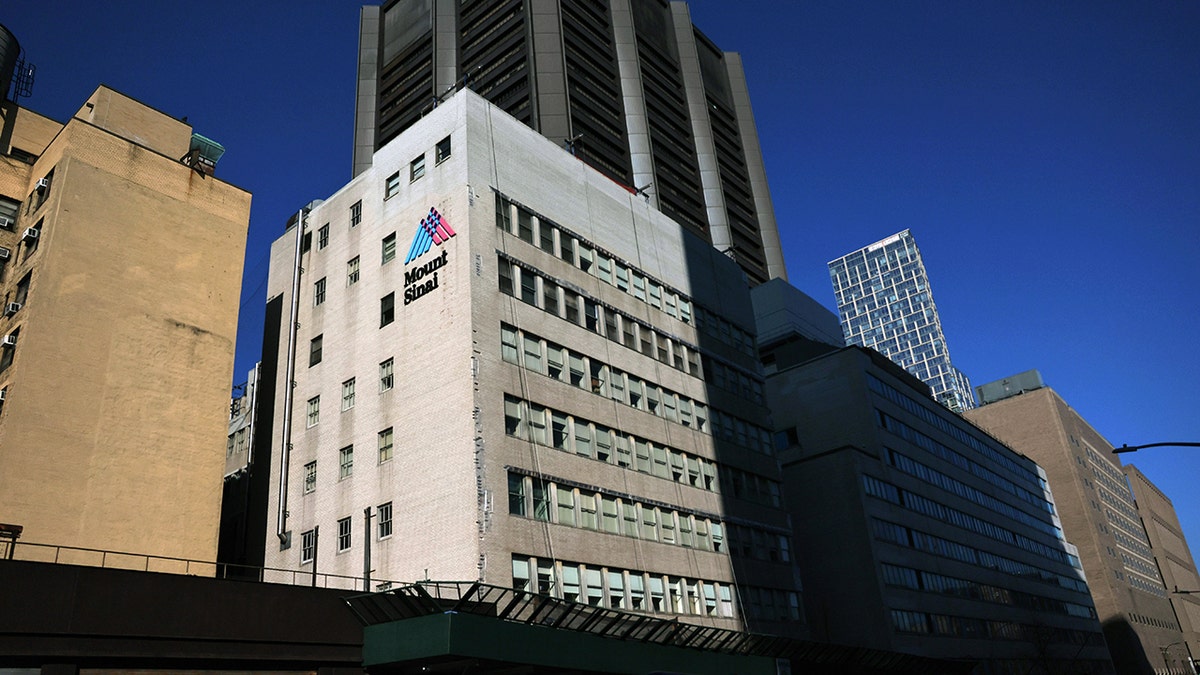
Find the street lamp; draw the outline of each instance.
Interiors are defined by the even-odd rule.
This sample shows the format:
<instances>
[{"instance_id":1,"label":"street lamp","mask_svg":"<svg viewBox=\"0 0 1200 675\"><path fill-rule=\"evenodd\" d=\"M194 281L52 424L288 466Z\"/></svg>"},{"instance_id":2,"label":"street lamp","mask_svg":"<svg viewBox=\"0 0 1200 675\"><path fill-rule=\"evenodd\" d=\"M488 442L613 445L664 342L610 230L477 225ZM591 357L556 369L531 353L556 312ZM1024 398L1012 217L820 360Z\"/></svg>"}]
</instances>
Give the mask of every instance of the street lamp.
<instances>
[{"instance_id":1,"label":"street lamp","mask_svg":"<svg viewBox=\"0 0 1200 675\"><path fill-rule=\"evenodd\" d=\"M1120 448L1114 448L1112 451L1113 454L1118 454L1135 452L1141 449L1157 447L1171 446L1176 447L1200 447L1200 443L1194 442L1165 442L1131 446L1123 444Z\"/></svg>"}]
</instances>

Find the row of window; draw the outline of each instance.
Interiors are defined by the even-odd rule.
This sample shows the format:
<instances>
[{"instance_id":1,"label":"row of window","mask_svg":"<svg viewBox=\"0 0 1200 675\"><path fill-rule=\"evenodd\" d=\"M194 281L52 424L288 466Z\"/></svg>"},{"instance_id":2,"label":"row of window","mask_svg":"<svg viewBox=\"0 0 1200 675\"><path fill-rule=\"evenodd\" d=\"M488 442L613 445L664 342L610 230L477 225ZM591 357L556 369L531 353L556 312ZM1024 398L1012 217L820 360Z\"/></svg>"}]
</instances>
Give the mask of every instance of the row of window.
<instances>
[{"instance_id":1,"label":"row of window","mask_svg":"<svg viewBox=\"0 0 1200 675\"><path fill-rule=\"evenodd\" d=\"M1086 594L1090 592L1086 583L1080 579L1059 574L1022 562L1014 560L887 521L873 518L872 522L873 534L877 540L921 551L1024 578L1036 580Z\"/></svg>"},{"instance_id":2,"label":"row of window","mask_svg":"<svg viewBox=\"0 0 1200 675\"><path fill-rule=\"evenodd\" d=\"M1013 459L1011 450L1000 451L943 417L920 402L910 397L868 372L867 380L871 390L901 407L911 414L978 452L985 457L1021 478L1035 492L1045 491L1046 483L1030 465Z\"/></svg>"},{"instance_id":3,"label":"row of window","mask_svg":"<svg viewBox=\"0 0 1200 675\"><path fill-rule=\"evenodd\" d=\"M947 595L1003 605L1015 606L1042 612L1085 618L1097 618L1094 607L1037 595L927 571L883 563L881 567L882 577L886 585Z\"/></svg>"},{"instance_id":4,"label":"row of window","mask_svg":"<svg viewBox=\"0 0 1200 675\"><path fill-rule=\"evenodd\" d=\"M594 393L726 440L763 454L773 454L774 448L770 432L750 422L715 409L709 410L705 404L661 387L657 384L620 371L599 360L503 323L501 329L501 350L503 360Z\"/></svg>"},{"instance_id":5,"label":"row of window","mask_svg":"<svg viewBox=\"0 0 1200 675\"><path fill-rule=\"evenodd\" d=\"M656 280L589 241L497 193L497 228L517 237L570 264L643 302L701 330L750 357L755 357L753 335L700 305L696 305L684 294Z\"/></svg>"},{"instance_id":6,"label":"row of window","mask_svg":"<svg viewBox=\"0 0 1200 675\"><path fill-rule=\"evenodd\" d=\"M948 446L917 430L900 420L876 409L880 427L898 436L986 482L1027 502L1048 513L1054 513L1054 505L1046 499L1044 491L1033 492L1006 478Z\"/></svg>"},{"instance_id":7,"label":"row of window","mask_svg":"<svg viewBox=\"0 0 1200 675\"><path fill-rule=\"evenodd\" d=\"M732 550L747 557L778 562L790 562L790 540L787 536L748 526L724 523L710 515L642 502L628 495L599 492L551 478L542 478L511 471L508 475L509 514L557 524L727 554Z\"/></svg>"},{"instance_id":8,"label":"row of window","mask_svg":"<svg viewBox=\"0 0 1200 675\"><path fill-rule=\"evenodd\" d=\"M1128 613L1127 615L1130 621L1136 623L1176 631L1180 630L1179 625L1173 621L1165 621L1148 616L1135 613Z\"/></svg>"},{"instance_id":9,"label":"row of window","mask_svg":"<svg viewBox=\"0 0 1200 675\"><path fill-rule=\"evenodd\" d=\"M377 432L377 453L378 463L382 464L392 459L394 455L394 432L392 426ZM338 479L342 480L353 475L354 460L354 448L352 444L342 448L338 452ZM312 460L303 466L303 490L305 494L313 492L317 486L317 460Z\"/></svg>"},{"instance_id":10,"label":"row of window","mask_svg":"<svg viewBox=\"0 0 1200 675\"><path fill-rule=\"evenodd\" d=\"M891 449L887 449L887 458L890 464L903 472L981 506L993 512L1061 540L1064 538L1061 528L1055 526L1048 517L1040 518L1023 511L987 493L959 481L924 464Z\"/></svg>"},{"instance_id":11,"label":"row of window","mask_svg":"<svg viewBox=\"0 0 1200 675\"><path fill-rule=\"evenodd\" d=\"M723 617L735 617L735 597L732 583L705 580L512 554L512 587L520 591L535 592L597 607L664 614L678 614ZM749 617L781 621L800 620L799 595L793 591L765 588L741 587L741 611Z\"/></svg>"},{"instance_id":12,"label":"row of window","mask_svg":"<svg viewBox=\"0 0 1200 675\"><path fill-rule=\"evenodd\" d=\"M572 415L506 394L505 399L505 431L510 436L547 446L709 491L717 491L719 479L721 492L740 499L777 507L781 502L781 488L778 482L697 456Z\"/></svg>"},{"instance_id":13,"label":"row of window","mask_svg":"<svg viewBox=\"0 0 1200 675\"><path fill-rule=\"evenodd\" d=\"M1054 627L1041 624L1025 624L1012 621L990 620L903 610L891 610L892 623L897 632L972 639L988 639L1022 641L1038 644L1053 643L1083 645L1104 644L1100 633Z\"/></svg>"},{"instance_id":14,"label":"row of window","mask_svg":"<svg viewBox=\"0 0 1200 675\"><path fill-rule=\"evenodd\" d=\"M392 536L393 526L392 501L378 506L375 515L377 538L382 540ZM339 554L348 551L352 548L353 536L353 526L352 517L348 517L337 520L336 550ZM316 555L318 530L315 528L301 533L300 560L301 565L312 563Z\"/></svg>"},{"instance_id":15,"label":"row of window","mask_svg":"<svg viewBox=\"0 0 1200 675\"><path fill-rule=\"evenodd\" d=\"M522 263L498 254L499 291L557 317L585 328L612 341L698 378L702 377L699 349L694 346L660 332L649 325L577 291L562 286Z\"/></svg>"},{"instance_id":16,"label":"row of window","mask_svg":"<svg viewBox=\"0 0 1200 675\"><path fill-rule=\"evenodd\" d=\"M1078 558L1059 547L1047 545L983 519L952 508L911 491L903 490L869 475L863 474L863 482L867 494L884 500L912 511L1016 547L1054 561L1069 564L1077 568L1081 567Z\"/></svg>"},{"instance_id":17,"label":"row of window","mask_svg":"<svg viewBox=\"0 0 1200 675\"><path fill-rule=\"evenodd\" d=\"M379 371L378 378L380 394L393 389L395 385L394 366L394 358L389 358L379 364ZM356 378L352 378L342 382L341 391L341 411L345 412L353 408L356 402ZM320 394L307 399L306 416L306 428L311 428L320 423ZM323 336L318 336L310 342L310 367L321 362Z\"/></svg>"}]
</instances>

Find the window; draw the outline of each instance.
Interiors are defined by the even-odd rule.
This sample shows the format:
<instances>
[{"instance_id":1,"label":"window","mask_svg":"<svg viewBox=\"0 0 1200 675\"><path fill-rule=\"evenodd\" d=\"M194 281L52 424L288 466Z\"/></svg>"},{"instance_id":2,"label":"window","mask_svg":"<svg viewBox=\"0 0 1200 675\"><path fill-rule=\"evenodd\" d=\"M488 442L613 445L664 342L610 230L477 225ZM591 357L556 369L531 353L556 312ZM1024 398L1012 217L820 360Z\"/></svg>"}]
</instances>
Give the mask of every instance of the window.
<instances>
[{"instance_id":1,"label":"window","mask_svg":"<svg viewBox=\"0 0 1200 675\"><path fill-rule=\"evenodd\" d=\"M318 229L318 250L322 250L328 246L330 225L327 223Z\"/></svg>"},{"instance_id":2,"label":"window","mask_svg":"<svg viewBox=\"0 0 1200 675\"><path fill-rule=\"evenodd\" d=\"M564 525L575 526L575 503L573 490L559 486L556 489L557 513L557 522Z\"/></svg>"},{"instance_id":3,"label":"window","mask_svg":"<svg viewBox=\"0 0 1200 675\"><path fill-rule=\"evenodd\" d=\"M344 479L352 475L353 471L353 445L339 449L339 480Z\"/></svg>"},{"instance_id":4,"label":"window","mask_svg":"<svg viewBox=\"0 0 1200 675\"><path fill-rule=\"evenodd\" d=\"M528 516L528 509L526 499L526 495L525 480L523 476L509 472L508 477L509 513L520 516Z\"/></svg>"},{"instance_id":5,"label":"window","mask_svg":"<svg viewBox=\"0 0 1200 675\"><path fill-rule=\"evenodd\" d=\"M316 474L317 464L315 460L304 465L304 485L303 489L304 493L310 493L314 491L316 486Z\"/></svg>"},{"instance_id":6,"label":"window","mask_svg":"<svg viewBox=\"0 0 1200 675\"><path fill-rule=\"evenodd\" d=\"M314 287L314 306L318 306L324 303L326 296L326 278L323 277L315 282Z\"/></svg>"},{"instance_id":7,"label":"window","mask_svg":"<svg viewBox=\"0 0 1200 675\"><path fill-rule=\"evenodd\" d=\"M322 359L322 351L323 335L318 335L310 340L310 360L309 367L312 367L320 363Z\"/></svg>"},{"instance_id":8,"label":"window","mask_svg":"<svg viewBox=\"0 0 1200 675\"><path fill-rule=\"evenodd\" d=\"M320 398L319 395L309 399L307 402L307 427L310 428L317 425L319 421L319 402Z\"/></svg>"},{"instance_id":9,"label":"window","mask_svg":"<svg viewBox=\"0 0 1200 675\"><path fill-rule=\"evenodd\" d=\"M502 325L501 330L502 356L503 360L511 363L518 364L518 344L517 331L513 328L506 325Z\"/></svg>"},{"instance_id":10,"label":"window","mask_svg":"<svg viewBox=\"0 0 1200 675\"><path fill-rule=\"evenodd\" d=\"M394 387L394 373L393 375L394 361L392 357L379 364L380 393L386 392Z\"/></svg>"},{"instance_id":11,"label":"window","mask_svg":"<svg viewBox=\"0 0 1200 675\"><path fill-rule=\"evenodd\" d=\"M399 193L400 183L399 171L391 175L386 179L384 200L389 199Z\"/></svg>"},{"instance_id":12,"label":"window","mask_svg":"<svg viewBox=\"0 0 1200 675\"><path fill-rule=\"evenodd\" d=\"M351 205L350 210L350 226L355 227L361 223L362 215L362 201L360 200Z\"/></svg>"},{"instance_id":13,"label":"window","mask_svg":"<svg viewBox=\"0 0 1200 675\"><path fill-rule=\"evenodd\" d=\"M388 502L378 506L378 536L381 540L392 535L392 503Z\"/></svg>"},{"instance_id":14,"label":"window","mask_svg":"<svg viewBox=\"0 0 1200 675\"><path fill-rule=\"evenodd\" d=\"M352 378L342 383L342 412L346 411L354 407L355 399L355 378Z\"/></svg>"},{"instance_id":15,"label":"window","mask_svg":"<svg viewBox=\"0 0 1200 675\"><path fill-rule=\"evenodd\" d=\"M381 264L386 264L391 261L396 257L396 233L393 232L382 239L382 247Z\"/></svg>"},{"instance_id":16,"label":"window","mask_svg":"<svg viewBox=\"0 0 1200 675\"><path fill-rule=\"evenodd\" d=\"M378 451L379 463L383 463L392 459L393 455L393 428L390 427L378 433Z\"/></svg>"},{"instance_id":17,"label":"window","mask_svg":"<svg viewBox=\"0 0 1200 675\"><path fill-rule=\"evenodd\" d=\"M539 479L532 479L533 514L535 519L546 522L550 522L550 508L549 485L546 481Z\"/></svg>"},{"instance_id":18,"label":"window","mask_svg":"<svg viewBox=\"0 0 1200 675\"><path fill-rule=\"evenodd\" d=\"M435 149L435 162L439 164L443 161L451 156L451 139L448 135L447 137L438 142Z\"/></svg>"},{"instance_id":19,"label":"window","mask_svg":"<svg viewBox=\"0 0 1200 675\"><path fill-rule=\"evenodd\" d=\"M414 181L422 177L425 172L425 155L423 154L410 162L410 182Z\"/></svg>"},{"instance_id":20,"label":"window","mask_svg":"<svg viewBox=\"0 0 1200 675\"><path fill-rule=\"evenodd\" d=\"M360 260L359 255L347 262L347 286L351 286L357 283L360 277Z\"/></svg>"},{"instance_id":21,"label":"window","mask_svg":"<svg viewBox=\"0 0 1200 675\"><path fill-rule=\"evenodd\" d=\"M388 325L394 321L394 298L395 293L390 293L381 299L381 321L380 326L381 328Z\"/></svg>"},{"instance_id":22,"label":"window","mask_svg":"<svg viewBox=\"0 0 1200 675\"><path fill-rule=\"evenodd\" d=\"M316 538L316 534L314 530L310 530L302 533L301 538L301 564L311 563L314 559L315 555Z\"/></svg>"},{"instance_id":23,"label":"window","mask_svg":"<svg viewBox=\"0 0 1200 675\"><path fill-rule=\"evenodd\" d=\"M337 521L338 532L337 541L337 548L338 552L343 552L349 550L352 544L351 529L351 518L347 517Z\"/></svg>"}]
</instances>

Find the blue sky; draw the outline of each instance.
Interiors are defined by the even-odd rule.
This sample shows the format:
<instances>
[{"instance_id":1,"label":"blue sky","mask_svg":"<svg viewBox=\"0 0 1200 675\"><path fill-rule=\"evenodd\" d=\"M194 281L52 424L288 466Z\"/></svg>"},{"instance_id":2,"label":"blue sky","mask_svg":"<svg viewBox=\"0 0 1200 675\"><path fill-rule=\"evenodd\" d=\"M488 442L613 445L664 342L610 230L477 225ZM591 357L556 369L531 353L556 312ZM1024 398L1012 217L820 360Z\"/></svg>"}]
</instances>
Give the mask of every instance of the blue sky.
<instances>
[{"instance_id":1,"label":"blue sky","mask_svg":"<svg viewBox=\"0 0 1200 675\"><path fill-rule=\"evenodd\" d=\"M1200 440L1200 300L1200 39L1200 4L1195 2L869 1L788 2L699 0L690 4L694 22L722 48L743 54L791 282L827 306L834 306L826 262L900 230L911 228L925 258L953 360L977 385L1034 368L1112 444ZM109 3L9 0L0 15L38 69L33 96L22 103L57 120L71 116L97 84L104 83L174 116L187 116L197 131L227 146L217 175L253 192L235 380L241 382L259 355L267 248L299 206L331 194L349 179L358 12L355 2L174 2L119 0ZM1160 448L1130 456L1174 501L1191 543L1200 543L1200 449Z\"/></svg>"}]
</instances>

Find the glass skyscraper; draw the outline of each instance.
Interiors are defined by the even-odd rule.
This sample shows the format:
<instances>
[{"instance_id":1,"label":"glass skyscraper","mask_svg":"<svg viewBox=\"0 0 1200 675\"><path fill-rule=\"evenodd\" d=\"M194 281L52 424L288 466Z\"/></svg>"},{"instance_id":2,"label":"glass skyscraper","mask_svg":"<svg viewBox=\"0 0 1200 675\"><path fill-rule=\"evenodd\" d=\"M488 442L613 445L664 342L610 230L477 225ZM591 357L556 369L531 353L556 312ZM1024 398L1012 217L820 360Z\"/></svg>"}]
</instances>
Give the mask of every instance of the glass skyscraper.
<instances>
[{"instance_id":1,"label":"glass skyscraper","mask_svg":"<svg viewBox=\"0 0 1200 675\"><path fill-rule=\"evenodd\" d=\"M969 379L952 364L920 252L908 229L829 262L829 268L844 336L847 343L875 349L931 387L934 398L950 409L959 413L976 407Z\"/></svg>"}]
</instances>

